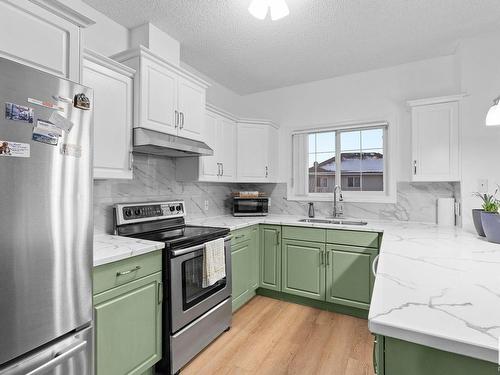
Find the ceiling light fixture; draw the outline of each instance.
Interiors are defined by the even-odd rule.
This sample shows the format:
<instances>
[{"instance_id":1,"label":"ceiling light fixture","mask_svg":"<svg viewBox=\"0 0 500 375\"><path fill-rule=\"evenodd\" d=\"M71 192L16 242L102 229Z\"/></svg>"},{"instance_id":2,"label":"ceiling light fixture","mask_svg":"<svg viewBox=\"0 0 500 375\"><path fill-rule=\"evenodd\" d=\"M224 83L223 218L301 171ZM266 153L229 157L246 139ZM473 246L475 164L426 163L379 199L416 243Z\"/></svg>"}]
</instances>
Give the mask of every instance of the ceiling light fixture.
<instances>
[{"instance_id":1,"label":"ceiling light fixture","mask_svg":"<svg viewBox=\"0 0 500 375\"><path fill-rule=\"evenodd\" d=\"M486 126L500 126L500 106L499 104L500 100L500 96L496 98L495 98L492 105L489 110L486 117Z\"/></svg>"},{"instance_id":2,"label":"ceiling light fixture","mask_svg":"<svg viewBox=\"0 0 500 375\"><path fill-rule=\"evenodd\" d=\"M263 20L267 17L268 12L270 9L271 18L273 21L278 20L285 17L289 14L289 9L285 1L286 0L253 0L250 4L248 9L251 14L258 19Z\"/></svg>"}]
</instances>

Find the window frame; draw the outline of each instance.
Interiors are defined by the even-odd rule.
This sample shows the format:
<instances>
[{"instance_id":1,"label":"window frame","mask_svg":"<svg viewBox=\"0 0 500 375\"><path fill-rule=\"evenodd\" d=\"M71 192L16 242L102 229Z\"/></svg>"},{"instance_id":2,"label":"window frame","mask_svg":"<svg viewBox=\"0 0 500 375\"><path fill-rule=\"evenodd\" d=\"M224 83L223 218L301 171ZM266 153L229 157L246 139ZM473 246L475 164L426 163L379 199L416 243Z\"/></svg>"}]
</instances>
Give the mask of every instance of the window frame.
<instances>
[{"instance_id":1,"label":"window frame","mask_svg":"<svg viewBox=\"0 0 500 375\"><path fill-rule=\"evenodd\" d=\"M288 189L287 199L293 201L333 201L333 193L309 193L308 176L309 166L308 162L304 164L305 172L304 181L294 181L295 172L294 159L295 161L293 142L293 136L315 133L326 132L336 132L336 147L335 154L337 159L341 152L340 141L342 132L383 128L384 134L383 138L384 142L383 148L384 152L384 169L383 180L384 191L343 191L343 197L345 202L391 203L396 203L395 160L391 157L396 147L396 127L388 121L369 121L363 122L351 123L318 128L314 128L292 131L292 160L291 183ZM296 183L305 183L305 188L301 187L305 193L297 194ZM341 173L336 173L335 178L335 184L340 186ZM307 157L309 153L308 148L305 149Z\"/></svg>"}]
</instances>

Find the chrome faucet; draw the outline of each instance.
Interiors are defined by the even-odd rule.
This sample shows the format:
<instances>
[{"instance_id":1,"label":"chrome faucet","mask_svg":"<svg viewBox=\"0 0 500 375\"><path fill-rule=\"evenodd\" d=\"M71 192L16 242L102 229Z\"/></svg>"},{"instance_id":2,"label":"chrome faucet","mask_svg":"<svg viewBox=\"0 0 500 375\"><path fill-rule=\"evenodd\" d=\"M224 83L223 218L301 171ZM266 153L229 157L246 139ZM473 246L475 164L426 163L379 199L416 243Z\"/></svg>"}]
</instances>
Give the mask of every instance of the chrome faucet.
<instances>
[{"instance_id":1,"label":"chrome faucet","mask_svg":"<svg viewBox=\"0 0 500 375\"><path fill-rule=\"evenodd\" d=\"M333 190L334 197L333 206L333 217L336 218L340 217L344 214L342 209L338 207L338 202L342 202L343 200L342 191L340 186L336 184ZM338 194L338 200L337 197L337 192Z\"/></svg>"}]
</instances>

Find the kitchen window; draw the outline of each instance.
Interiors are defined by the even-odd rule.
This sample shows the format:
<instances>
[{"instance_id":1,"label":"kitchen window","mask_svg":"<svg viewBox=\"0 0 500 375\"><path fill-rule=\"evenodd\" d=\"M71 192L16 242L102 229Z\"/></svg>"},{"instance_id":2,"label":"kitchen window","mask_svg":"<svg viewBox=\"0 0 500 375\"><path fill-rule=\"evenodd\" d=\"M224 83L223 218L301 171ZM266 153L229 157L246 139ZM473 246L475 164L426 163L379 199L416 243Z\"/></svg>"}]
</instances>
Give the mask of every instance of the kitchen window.
<instances>
[{"instance_id":1,"label":"kitchen window","mask_svg":"<svg viewBox=\"0 0 500 375\"><path fill-rule=\"evenodd\" d=\"M332 198L335 185L340 185L347 201L387 201L389 197L389 164L387 159L388 153L388 123L377 123L347 127L296 132L292 134L293 149L292 184L292 199L328 200Z\"/></svg>"}]
</instances>

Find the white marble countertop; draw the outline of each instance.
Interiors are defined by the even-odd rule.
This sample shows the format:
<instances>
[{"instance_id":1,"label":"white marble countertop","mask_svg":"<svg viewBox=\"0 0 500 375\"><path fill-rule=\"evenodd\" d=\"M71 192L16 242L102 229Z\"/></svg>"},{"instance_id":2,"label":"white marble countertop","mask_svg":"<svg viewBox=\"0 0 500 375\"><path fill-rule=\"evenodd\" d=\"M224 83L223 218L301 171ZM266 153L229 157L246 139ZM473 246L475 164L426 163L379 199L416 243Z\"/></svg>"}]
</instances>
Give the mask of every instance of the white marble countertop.
<instances>
[{"instance_id":1,"label":"white marble countertop","mask_svg":"<svg viewBox=\"0 0 500 375\"><path fill-rule=\"evenodd\" d=\"M384 232L369 316L369 327L372 332L493 362L498 362L498 340L500 336L500 245L490 243L472 234L457 228L445 228L430 224L399 222L369 221L368 226L347 226L299 223L299 217L271 215L257 218L240 218L228 216L191 220L192 224L228 227L233 230L260 223L376 231Z\"/></svg>"},{"instance_id":2,"label":"white marble countertop","mask_svg":"<svg viewBox=\"0 0 500 375\"><path fill-rule=\"evenodd\" d=\"M104 234L96 234L94 237L94 254L93 265L94 267L121 260L134 256L145 254L157 250L163 249L165 245L163 242L158 242L138 239Z\"/></svg>"}]
</instances>

